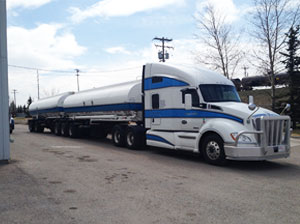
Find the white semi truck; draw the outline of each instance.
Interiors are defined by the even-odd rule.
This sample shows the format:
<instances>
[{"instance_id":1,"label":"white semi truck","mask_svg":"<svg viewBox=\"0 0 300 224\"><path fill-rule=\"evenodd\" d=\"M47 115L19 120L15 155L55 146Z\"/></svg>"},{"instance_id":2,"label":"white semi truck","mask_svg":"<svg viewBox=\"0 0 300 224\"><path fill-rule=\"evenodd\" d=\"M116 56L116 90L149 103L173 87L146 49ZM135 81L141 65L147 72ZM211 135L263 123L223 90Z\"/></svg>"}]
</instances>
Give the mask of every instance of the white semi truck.
<instances>
[{"instance_id":1,"label":"white semi truck","mask_svg":"<svg viewBox=\"0 0 300 224\"><path fill-rule=\"evenodd\" d=\"M222 164L228 160L263 160L288 157L290 153L290 117L279 115L269 110L255 106L253 103L246 104L241 101L233 83L222 75L206 70L185 66L173 66L156 63L150 63L143 66L142 80L113 85L75 93L69 92L40 100L31 104L29 110L33 118L28 123L30 132L43 132L44 128L48 128L57 135L67 136L75 138L85 135L92 135L102 139L111 133L113 143L118 146L126 146L130 148L140 148L146 145L178 150L186 150L202 154L206 161L212 164Z\"/></svg>"}]
</instances>

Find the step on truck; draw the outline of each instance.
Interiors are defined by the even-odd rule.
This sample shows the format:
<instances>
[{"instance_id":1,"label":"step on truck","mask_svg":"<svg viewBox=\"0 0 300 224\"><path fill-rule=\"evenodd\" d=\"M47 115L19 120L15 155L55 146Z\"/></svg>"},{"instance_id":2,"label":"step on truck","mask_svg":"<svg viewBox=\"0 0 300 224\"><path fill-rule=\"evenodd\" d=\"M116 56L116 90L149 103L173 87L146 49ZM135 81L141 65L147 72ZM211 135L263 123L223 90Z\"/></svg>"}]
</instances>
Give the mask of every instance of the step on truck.
<instances>
[{"instance_id":1,"label":"step on truck","mask_svg":"<svg viewBox=\"0 0 300 224\"><path fill-rule=\"evenodd\" d=\"M242 103L233 83L222 75L211 71L191 66L178 66L155 63L150 63L143 66L142 79L134 81L77 92L68 92L33 102L28 109L32 117L28 122L30 132L43 132L45 128L50 129L55 135L76 138L84 136L93 136L99 138L104 138L111 133L112 142L117 146L125 146L132 149L140 149L146 145L151 146L179 150L184 150L201 153L206 161L212 164L223 164L228 160L265 160L279 158L287 158L290 154L290 117L277 114L269 110L256 106L250 98L249 104Z\"/></svg>"}]
</instances>

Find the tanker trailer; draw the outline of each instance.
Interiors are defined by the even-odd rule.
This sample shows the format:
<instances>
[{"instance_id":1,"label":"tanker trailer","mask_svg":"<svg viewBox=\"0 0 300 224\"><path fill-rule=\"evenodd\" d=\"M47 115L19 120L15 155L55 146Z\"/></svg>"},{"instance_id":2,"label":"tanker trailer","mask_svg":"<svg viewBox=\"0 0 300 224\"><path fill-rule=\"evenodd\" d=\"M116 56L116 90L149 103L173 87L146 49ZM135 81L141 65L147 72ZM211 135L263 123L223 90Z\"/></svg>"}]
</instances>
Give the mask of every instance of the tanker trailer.
<instances>
[{"instance_id":1,"label":"tanker trailer","mask_svg":"<svg viewBox=\"0 0 300 224\"><path fill-rule=\"evenodd\" d=\"M143 112L141 88L141 81L134 81L87 90L74 93L63 94L49 98L43 99L32 104L29 110L34 119L29 122L29 131L42 132L44 128L50 128L53 133L59 136L68 136L74 138L85 136L91 136L99 138L105 138L108 133L112 133L112 140L115 145L120 146L126 146L130 148L134 148L144 143L145 131L143 127Z\"/></svg>"},{"instance_id":2,"label":"tanker trailer","mask_svg":"<svg viewBox=\"0 0 300 224\"><path fill-rule=\"evenodd\" d=\"M44 131L44 128L47 128L54 132L54 127L53 125L55 120L59 120L60 118L64 116L63 107L64 100L69 96L75 93L73 92L66 92L55 96L44 98L42 99L32 103L29 107L29 112L33 119L29 120L28 123L29 131L32 132L40 132L40 133Z\"/></svg>"}]
</instances>

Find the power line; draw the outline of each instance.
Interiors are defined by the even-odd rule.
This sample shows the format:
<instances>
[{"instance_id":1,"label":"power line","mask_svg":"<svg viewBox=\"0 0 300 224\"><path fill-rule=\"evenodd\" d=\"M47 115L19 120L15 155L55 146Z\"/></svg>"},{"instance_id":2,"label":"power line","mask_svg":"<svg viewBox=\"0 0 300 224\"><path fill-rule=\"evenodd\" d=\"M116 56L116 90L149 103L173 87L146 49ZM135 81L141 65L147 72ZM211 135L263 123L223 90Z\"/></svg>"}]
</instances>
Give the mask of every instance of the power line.
<instances>
[{"instance_id":1,"label":"power line","mask_svg":"<svg viewBox=\"0 0 300 224\"><path fill-rule=\"evenodd\" d=\"M16 65L9 65L7 66L21 69L29 70L33 70L38 71L36 70L42 71L56 73L68 73L73 74L74 72L75 71L64 70L48 69L33 67L24 66ZM105 70L87 71L82 71L82 70L79 72L88 74L91 73L105 73L116 72L130 70L137 69L135 68L140 68L140 66L134 66L136 67L131 67L118 69L110 70Z\"/></svg>"},{"instance_id":2,"label":"power line","mask_svg":"<svg viewBox=\"0 0 300 224\"><path fill-rule=\"evenodd\" d=\"M45 69L41 68L29 67L25 66L13 65L8 65L9 67L13 67L22 69L31 70L36 70L48 72L59 73L73 73L73 71L56 70L52 69Z\"/></svg>"}]
</instances>

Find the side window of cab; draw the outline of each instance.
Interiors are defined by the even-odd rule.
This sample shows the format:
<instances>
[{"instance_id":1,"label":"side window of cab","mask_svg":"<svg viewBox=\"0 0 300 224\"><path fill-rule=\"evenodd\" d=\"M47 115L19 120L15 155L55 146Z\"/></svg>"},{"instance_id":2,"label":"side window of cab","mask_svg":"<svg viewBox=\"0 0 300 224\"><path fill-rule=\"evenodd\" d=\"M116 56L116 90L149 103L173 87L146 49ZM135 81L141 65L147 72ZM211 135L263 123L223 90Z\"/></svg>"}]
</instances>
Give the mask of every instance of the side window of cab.
<instances>
[{"instance_id":1,"label":"side window of cab","mask_svg":"<svg viewBox=\"0 0 300 224\"><path fill-rule=\"evenodd\" d=\"M152 109L159 109L159 94L153 94L152 97Z\"/></svg>"},{"instance_id":2,"label":"side window of cab","mask_svg":"<svg viewBox=\"0 0 300 224\"><path fill-rule=\"evenodd\" d=\"M192 106L195 107L199 107L199 96L196 89L192 89L186 88L187 89L183 89L181 90L182 94L182 103L185 104L185 95L187 94L191 94L192 98Z\"/></svg>"}]
</instances>

